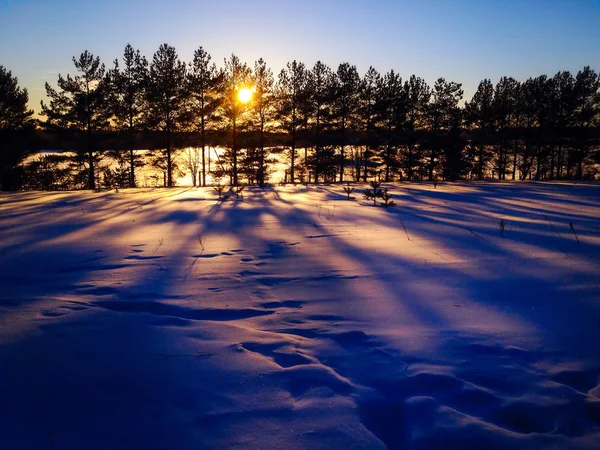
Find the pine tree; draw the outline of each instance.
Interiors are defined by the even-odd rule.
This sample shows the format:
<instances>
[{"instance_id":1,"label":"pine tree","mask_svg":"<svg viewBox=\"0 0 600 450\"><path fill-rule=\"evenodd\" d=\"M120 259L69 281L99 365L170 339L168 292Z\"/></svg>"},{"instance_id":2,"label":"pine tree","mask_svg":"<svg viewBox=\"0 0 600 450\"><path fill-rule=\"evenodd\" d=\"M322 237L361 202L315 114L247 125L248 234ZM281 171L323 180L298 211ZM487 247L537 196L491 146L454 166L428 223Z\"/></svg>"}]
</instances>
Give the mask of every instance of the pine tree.
<instances>
[{"instance_id":1,"label":"pine tree","mask_svg":"<svg viewBox=\"0 0 600 450\"><path fill-rule=\"evenodd\" d=\"M148 77L148 63L145 57L141 55L139 50L134 50L131 45L127 43L123 55L123 66L121 70L118 59L114 61L114 68L108 72L110 86L109 107L113 115L112 119L119 130L125 130L127 133L129 169L129 187L136 187L135 172L136 165L142 165L135 153L135 135L142 127L144 123L144 112L146 108L146 81Z\"/></svg>"},{"instance_id":2,"label":"pine tree","mask_svg":"<svg viewBox=\"0 0 600 450\"><path fill-rule=\"evenodd\" d=\"M378 88L378 98L376 103L377 119L383 149L381 158L385 169L385 182L390 182L392 174L398 168L397 150L398 136L403 130L406 117L406 111L407 103L401 77L392 70L379 80Z\"/></svg>"},{"instance_id":3,"label":"pine tree","mask_svg":"<svg viewBox=\"0 0 600 450\"><path fill-rule=\"evenodd\" d=\"M439 78L435 83L432 92L431 100L428 106L428 111L429 127L432 134L432 141L430 145L429 172L429 180L433 181L439 153L443 150L442 144L444 135L452 128L456 120L456 116L459 102L462 98L463 94L460 83L446 81L444 78Z\"/></svg>"},{"instance_id":4,"label":"pine tree","mask_svg":"<svg viewBox=\"0 0 600 450\"><path fill-rule=\"evenodd\" d=\"M165 168L168 188L173 186L173 150L172 133L184 125L186 118L185 102L187 98L186 81L186 65L179 60L175 48L165 43L154 53L150 66L147 84L146 99L148 103L148 122L151 127L162 131L165 137L165 152L166 165L162 161L158 163Z\"/></svg>"},{"instance_id":5,"label":"pine tree","mask_svg":"<svg viewBox=\"0 0 600 450\"><path fill-rule=\"evenodd\" d=\"M313 144L315 149L314 156L314 165L315 183L319 183L319 176L325 172L329 172L329 165L332 161L331 148L325 146L324 131L329 124L331 113L331 105L333 98L334 75L330 68L319 60L317 62L310 73L311 86L313 90L312 102L313 104Z\"/></svg>"},{"instance_id":6,"label":"pine tree","mask_svg":"<svg viewBox=\"0 0 600 450\"><path fill-rule=\"evenodd\" d=\"M467 121L474 124L477 128L479 132L479 150L478 154L477 175L478 180L482 180L484 176L484 171L488 155L486 151L486 145L489 137L495 130L494 97L494 87L489 79L485 79L479 83L478 88L471 101L465 105Z\"/></svg>"},{"instance_id":7,"label":"pine tree","mask_svg":"<svg viewBox=\"0 0 600 450\"><path fill-rule=\"evenodd\" d=\"M467 160L464 150L467 143L461 135L463 130L464 114L464 109L456 108L451 112L450 119L449 129L444 137L442 150L443 162L442 172L444 179L452 181L464 178L467 172L472 169L472 158ZM437 177L433 177L434 187L437 185Z\"/></svg>"},{"instance_id":8,"label":"pine tree","mask_svg":"<svg viewBox=\"0 0 600 450\"><path fill-rule=\"evenodd\" d=\"M315 105L314 100L314 82L311 71L307 68L299 73L302 81L301 84L302 88L298 97L300 120L300 125L299 129L301 138L301 144L304 150L303 167L306 181L311 182L311 172L314 181L314 167L311 168L312 161L309 157L309 149L312 144L312 124L311 122L314 112Z\"/></svg>"},{"instance_id":9,"label":"pine tree","mask_svg":"<svg viewBox=\"0 0 600 450\"><path fill-rule=\"evenodd\" d=\"M31 152L28 148L26 138L32 134L35 123L32 119L33 111L28 109L27 105L29 99L27 90L19 87L17 78L13 76L11 72L0 65L0 190L13 190L19 188L21 184L19 165Z\"/></svg>"},{"instance_id":10,"label":"pine tree","mask_svg":"<svg viewBox=\"0 0 600 450\"><path fill-rule=\"evenodd\" d=\"M335 88L338 91L334 94L333 111L334 120L337 122L336 127L339 133L340 158L339 169L339 181L344 182L345 156L345 148L349 142L349 131L356 127L356 112L358 105L358 98L360 82L360 78L356 66L347 63L343 63L338 66Z\"/></svg>"},{"instance_id":11,"label":"pine tree","mask_svg":"<svg viewBox=\"0 0 600 450\"><path fill-rule=\"evenodd\" d=\"M417 131L425 126L427 108L431 95L431 89L423 79L412 75L409 80L405 82L404 89L407 103L406 108L407 153L406 158L406 170L408 181L413 181L413 171L419 158L417 154Z\"/></svg>"},{"instance_id":12,"label":"pine tree","mask_svg":"<svg viewBox=\"0 0 600 450\"><path fill-rule=\"evenodd\" d=\"M225 59L224 76L224 90L223 101L224 116L227 120L228 124L231 128L231 145L228 157L231 164L230 183L234 186L238 186L239 182L238 175L239 143L238 128L243 124L244 114L248 109L248 105L241 103L238 97L240 90L246 88L250 87L250 81L251 69L244 63L242 63L238 57L232 54L229 59Z\"/></svg>"},{"instance_id":13,"label":"pine tree","mask_svg":"<svg viewBox=\"0 0 600 450\"><path fill-rule=\"evenodd\" d=\"M550 81L551 92L549 93L550 101L550 116L548 134L550 150L549 154L550 160L548 179L560 178L562 170L565 141L567 130L573 123L576 99L575 90L575 79L571 73L567 71L560 71Z\"/></svg>"},{"instance_id":14,"label":"pine tree","mask_svg":"<svg viewBox=\"0 0 600 450\"><path fill-rule=\"evenodd\" d=\"M548 87L548 79L546 74L535 78L530 78L523 83L519 92L519 112L522 119L523 133L523 148L521 157L520 172L520 179L523 180L532 176L534 162L538 156L539 148L538 150L539 143L536 139L536 128L543 128L545 124L546 108L545 106L547 102L545 98Z\"/></svg>"},{"instance_id":15,"label":"pine tree","mask_svg":"<svg viewBox=\"0 0 600 450\"><path fill-rule=\"evenodd\" d=\"M516 117L516 106L519 84L514 78L508 77L502 77L495 86L492 107L498 134L498 160L497 165L498 169L499 179L505 179L508 171L509 133L511 127Z\"/></svg>"},{"instance_id":16,"label":"pine tree","mask_svg":"<svg viewBox=\"0 0 600 450\"><path fill-rule=\"evenodd\" d=\"M195 51L192 63L190 65L187 79L189 98L191 105L192 119L195 125L195 129L200 133L200 137L202 176L201 182L202 186L206 186L206 176L207 172L206 155L206 148L209 132L217 126L219 119L217 113L223 99L223 72L217 69L216 65L211 62L211 57L201 46Z\"/></svg>"},{"instance_id":17,"label":"pine tree","mask_svg":"<svg viewBox=\"0 0 600 450\"><path fill-rule=\"evenodd\" d=\"M576 162L577 168L576 177L579 179L583 178L583 163L585 159L591 151L592 133L594 129L594 125L598 124L600 120L600 74L598 74L588 66L586 66L576 74L575 87L575 108L573 114L573 123L579 130L576 141Z\"/></svg>"},{"instance_id":18,"label":"pine tree","mask_svg":"<svg viewBox=\"0 0 600 450\"><path fill-rule=\"evenodd\" d=\"M105 77L105 66L100 62L100 58L85 50L78 59L73 56L73 63L80 74L75 76L67 75L65 79L59 73L58 82L58 91L51 87L49 83L45 83L46 92L50 100L49 106L41 102L42 111L47 119L45 125L50 128L67 129L85 132L83 148L78 149L78 163L87 164L87 188L92 190L96 188L95 152L93 140L93 131L108 127L109 108L107 108L107 81Z\"/></svg>"},{"instance_id":19,"label":"pine tree","mask_svg":"<svg viewBox=\"0 0 600 450\"><path fill-rule=\"evenodd\" d=\"M282 129L289 135L290 155L290 182L294 183L296 179L295 173L296 167L296 159L298 140L298 134L302 124L302 105L307 96L307 72L303 63L299 63L295 60L287 63L286 67L280 72L276 86L277 98L277 117Z\"/></svg>"},{"instance_id":20,"label":"pine tree","mask_svg":"<svg viewBox=\"0 0 600 450\"><path fill-rule=\"evenodd\" d=\"M359 128L363 135L364 150L363 153L364 166L363 171L363 181L367 182L368 173L371 162L370 162L376 148L376 105L378 97L378 87L381 82L381 74L371 66L361 80L359 95ZM360 179L360 175L356 178Z\"/></svg>"},{"instance_id":21,"label":"pine tree","mask_svg":"<svg viewBox=\"0 0 600 450\"><path fill-rule=\"evenodd\" d=\"M275 117L275 106L274 79L272 71L267 66L262 58L255 62L254 69L252 76L252 83L254 90L254 99L251 112L252 112L256 128L259 134L258 141L258 155L256 178L257 183L261 186L265 184L267 172L266 133L272 129ZM292 183L294 182L292 173Z\"/></svg>"}]
</instances>

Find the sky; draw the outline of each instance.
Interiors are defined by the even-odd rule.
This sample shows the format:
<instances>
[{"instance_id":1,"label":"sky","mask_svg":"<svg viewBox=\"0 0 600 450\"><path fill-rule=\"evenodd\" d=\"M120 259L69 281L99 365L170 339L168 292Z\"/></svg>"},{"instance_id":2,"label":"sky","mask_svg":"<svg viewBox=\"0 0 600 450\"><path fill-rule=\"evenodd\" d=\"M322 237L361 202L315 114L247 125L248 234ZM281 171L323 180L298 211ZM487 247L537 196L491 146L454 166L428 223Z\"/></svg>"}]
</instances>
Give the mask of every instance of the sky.
<instances>
[{"instance_id":1,"label":"sky","mask_svg":"<svg viewBox=\"0 0 600 450\"><path fill-rule=\"evenodd\" d=\"M124 0L80 1L64 0L0 0L0 63L18 77L20 85L28 89L31 108L40 111L39 102L45 98L44 81L55 85L58 74L76 73L71 59L86 49L99 56L109 68L115 58L120 58L127 42L137 48L150 59L161 43L168 43L176 48L182 60L190 61L196 48L203 46L218 65L233 52L250 65L261 56L276 75L288 61L296 59L311 67L319 59L335 69L342 62L354 63L362 75L371 65L383 73L393 69L405 78L415 73L432 84L439 77L463 83L466 100L471 97L482 79L489 78L495 83L501 76L512 76L520 80L543 74L551 75L560 70L569 70L575 73L586 64L600 71L600 0L496 0L255 0L251 1L225 0Z\"/></svg>"}]
</instances>

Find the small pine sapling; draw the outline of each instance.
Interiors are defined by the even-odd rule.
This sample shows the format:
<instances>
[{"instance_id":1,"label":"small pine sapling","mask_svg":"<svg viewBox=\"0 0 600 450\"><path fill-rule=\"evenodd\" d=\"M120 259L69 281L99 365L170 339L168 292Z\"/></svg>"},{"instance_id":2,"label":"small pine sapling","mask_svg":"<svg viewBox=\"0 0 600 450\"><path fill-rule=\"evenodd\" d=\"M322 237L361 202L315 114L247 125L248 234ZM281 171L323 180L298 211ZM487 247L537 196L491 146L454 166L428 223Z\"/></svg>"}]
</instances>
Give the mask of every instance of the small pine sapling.
<instances>
[{"instance_id":1,"label":"small pine sapling","mask_svg":"<svg viewBox=\"0 0 600 450\"><path fill-rule=\"evenodd\" d=\"M345 184L347 185L343 187L344 190L347 195L347 200L349 200L351 199L351 195L354 190L354 188L350 186L350 184L349 182Z\"/></svg>"},{"instance_id":2,"label":"small pine sapling","mask_svg":"<svg viewBox=\"0 0 600 450\"><path fill-rule=\"evenodd\" d=\"M388 189L386 187L381 195L383 202L382 206L385 207L395 206L395 202L391 201L392 195L393 194L388 193Z\"/></svg>"},{"instance_id":3,"label":"small pine sapling","mask_svg":"<svg viewBox=\"0 0 600 450\"><path fill-rule=\"evenodd\" d=\"M218 198L221 199L223 198L223 192L225 188L225 186L219 184L213 187L213 188L218 194Z\"/></svg>"},{"instance_id":4,"label":"small pine sapling","mask_svg":"<svg viewBox=\"0 0 600 450\"><path fill-rule=\"evenodd\" d=\"M438 188L437 187L438 182L436 178L434 178L433 183L434 189Z\"/></svg>"},{"instance_id":5,"label":"small pine sapling","mask_svg":"<svg viewBox=\"0 0 600 450\"><path fill-rule=\"evenodd\" d=\"M206 239L204 236L201 235L197 237L197 241L199 244L201 248L201 252L200 255L202 255L204 253L205 249L205 245Z\"/></svg>"},{"instance_id":6,"label":"small pine sapling","mask_svg":"<svg viewBox=\"0 0 600 450\"><path fill-rule=\"evenodd\" d=\"M578 245L581 245L573 223L572 221L569 221L569 226L577 241Z\"/></svg>"},{"instance_id":7,"label":"small pine sapling","mask_svg":"<svg viewBox=\"0 0 600 450\"><path fill-rule=\"evenodd\" d=\"M243 191L245 187L246 186L235 186L231 188L231 192L236 195L236 199L243 198Z\"/></svg>"},{"instance_id":8,"label":"small pine sapling","mask_svg":"<svg viewBox=\"0 0 600 450\"><path fill-rule=\"evenodd\" d=\"M153 249L152 254L156 253L163 245L164 243L164 238L160 238L159 241L158 245Z\"/></svg>"},{"instance_id":9,"label":"small pine sapling","mask_svg":"<svg viewBox=\"0 0 600 450\"><path fill-rule=\"evenodd\" d=\"M369 200L373 199L373 205L376 206L377 204L377 198L382 196L383 192L380 188L381 183L376 181L371 181L370 184L372 188L373 189L366 189L364 193L365 199Z\"/></svg>"}]
</instances>

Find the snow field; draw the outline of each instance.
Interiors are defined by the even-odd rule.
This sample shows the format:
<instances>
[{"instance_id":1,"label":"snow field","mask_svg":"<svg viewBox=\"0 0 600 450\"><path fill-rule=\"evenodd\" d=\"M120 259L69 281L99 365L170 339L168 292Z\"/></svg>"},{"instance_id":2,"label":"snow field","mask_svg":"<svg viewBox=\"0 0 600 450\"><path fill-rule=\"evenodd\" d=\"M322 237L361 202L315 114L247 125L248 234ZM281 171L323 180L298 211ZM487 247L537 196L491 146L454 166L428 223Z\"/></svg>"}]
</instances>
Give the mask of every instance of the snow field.
<instances>
[{"instance_id":1,"label":"snow field","mask_svg":"<svg viewBox=\"0 0 600 450\"><path fill-rule=\"evenodd\" d=\"M218 202L211 188L143 189L112 192L1 193L0 206L0 448L329 448L596 448L600 442L600 184L444 183L389 185L396 208L373 207L355 190L356 201L347 201L342 186L246 188L244 198Z\"/></svg>"}]
</instances>

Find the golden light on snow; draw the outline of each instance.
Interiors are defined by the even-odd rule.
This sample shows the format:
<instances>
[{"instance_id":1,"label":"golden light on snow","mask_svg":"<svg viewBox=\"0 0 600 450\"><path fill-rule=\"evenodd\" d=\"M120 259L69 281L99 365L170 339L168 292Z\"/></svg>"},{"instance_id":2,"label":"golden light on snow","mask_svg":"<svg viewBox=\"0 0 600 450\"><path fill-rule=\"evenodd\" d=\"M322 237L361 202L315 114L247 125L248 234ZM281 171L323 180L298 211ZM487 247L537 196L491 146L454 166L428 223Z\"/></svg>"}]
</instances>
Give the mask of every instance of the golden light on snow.
<instances>
[{"instance_id":1,"label":"golden light on snow","mask_svg":"<svg viewBox=\"0 0 600 450\"><path fill-rule=\"evenodd\" d=\"M252 89L244 88L243 88L238 91L238 100L242 103L246 103L250 101L252 99L253 91Z\"/></svg>"}]
</instances>

